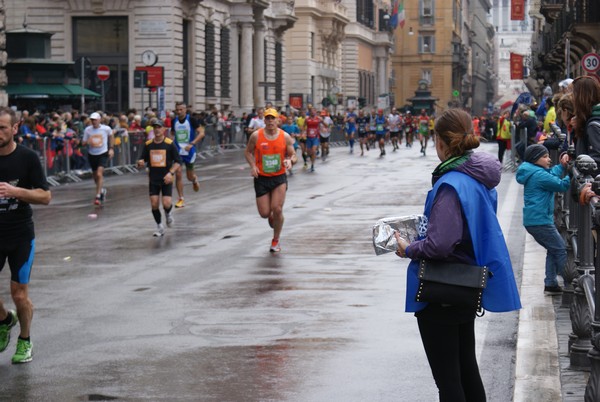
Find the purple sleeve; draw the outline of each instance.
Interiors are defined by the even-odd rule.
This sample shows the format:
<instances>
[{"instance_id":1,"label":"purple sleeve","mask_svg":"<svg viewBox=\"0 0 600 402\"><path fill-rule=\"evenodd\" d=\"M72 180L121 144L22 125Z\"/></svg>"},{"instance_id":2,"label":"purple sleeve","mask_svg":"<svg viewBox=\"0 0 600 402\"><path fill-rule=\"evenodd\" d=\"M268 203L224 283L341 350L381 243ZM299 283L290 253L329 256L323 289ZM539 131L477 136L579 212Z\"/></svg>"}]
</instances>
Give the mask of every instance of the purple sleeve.
<instances>
[{"instance_id":1,"label":"purple sleeve","mask_svg":"<svg viewBox=\"0 0 600 402\"><path fill-rule=\"evenodd\" d=\"M427 230L427 236L425 239L412 242L406 250L406 255L412 259L443 259L451 255L457 245L462 239L464 221L460 201L454 189L444 184L438 191L434 200L429 218Z\"/></svg>"}]
</instances>

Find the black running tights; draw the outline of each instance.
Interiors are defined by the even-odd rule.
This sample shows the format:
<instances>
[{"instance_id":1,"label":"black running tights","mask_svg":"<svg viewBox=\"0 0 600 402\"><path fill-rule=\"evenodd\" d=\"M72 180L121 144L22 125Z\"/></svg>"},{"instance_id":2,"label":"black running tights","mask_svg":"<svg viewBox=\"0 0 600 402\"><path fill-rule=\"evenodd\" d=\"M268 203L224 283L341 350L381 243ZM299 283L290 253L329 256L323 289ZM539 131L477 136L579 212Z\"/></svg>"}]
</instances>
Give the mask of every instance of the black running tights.
<instances>
[{"instance_id":1,"label":"black running tights","mask_svg":"<svg viewBox=\"0 0 600 402\"><path fill-rule=\"evenodd\" d=\"M448 323L430 319L425 319L418 317L418 324L427 357L435 381L439 391L440 402L486 402L485 390L480 375L476 358L475 343L474 320L463 323Z\"/></svg>"}]
</instances>

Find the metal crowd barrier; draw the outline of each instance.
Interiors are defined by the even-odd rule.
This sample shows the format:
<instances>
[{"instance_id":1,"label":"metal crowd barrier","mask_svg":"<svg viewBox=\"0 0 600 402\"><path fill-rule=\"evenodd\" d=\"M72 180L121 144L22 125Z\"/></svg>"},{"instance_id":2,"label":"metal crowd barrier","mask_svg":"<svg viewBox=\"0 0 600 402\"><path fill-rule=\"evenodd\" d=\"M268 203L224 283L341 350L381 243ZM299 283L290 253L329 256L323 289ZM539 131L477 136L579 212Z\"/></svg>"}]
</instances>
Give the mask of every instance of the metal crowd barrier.
<instances>
[{"instance_id":1,"label":"metal crowd barrier","mask_svg":"<svg viewBox=\"0 0 600 402\"><path fill-rule=\"evenodd\" d=\"M596 234L600 228L600 197L594 196L588 204L578 202L583 188L590 183L594 192L600 195L600 176L592 177L597 170L597 163L587 155L580 155L569 165L569 174L571 178L571 187L568 193L557 197L558 209L556 216L556 224L567 243L568 260L563 275L565 286L561 307L569 307L572 328L567 347L571 368L587 371L591 369L586 388L584 400L588 402L600 401L600 309L595 308L600 301L600 294L596 291L600 286L600 278L595 274L596 269L600 269L600 257L598 250ZM574 157L574 148L570 147L568 153ZM558 162L558 156L552 159Z\"/></svg>"}]
</instances>

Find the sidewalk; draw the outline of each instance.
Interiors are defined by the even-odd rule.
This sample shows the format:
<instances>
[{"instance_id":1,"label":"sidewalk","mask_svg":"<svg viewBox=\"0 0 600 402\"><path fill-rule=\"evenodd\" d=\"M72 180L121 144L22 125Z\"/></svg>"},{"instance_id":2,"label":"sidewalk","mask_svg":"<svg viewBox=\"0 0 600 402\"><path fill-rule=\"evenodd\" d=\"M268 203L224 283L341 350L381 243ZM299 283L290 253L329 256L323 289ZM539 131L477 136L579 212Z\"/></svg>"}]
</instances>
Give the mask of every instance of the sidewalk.
<instances>
[{"instance_id":1,"label":"sidewalk","mask_svg":"<svg viewBox=\"0 0 600 402\"><path fill-rule=\"evenodd\" d=\"M568 336L571 331L571 325L568 308L561 306L561 298L543 295L544 265L546 255L545 250L535 242L528 233L526 239L522 277L521 296L523 308L520 312L516 358L514 402L536 402L540 401L553 402L582 402L589 372L571 370L567 348Z\"/></svg>"}]
</instances>

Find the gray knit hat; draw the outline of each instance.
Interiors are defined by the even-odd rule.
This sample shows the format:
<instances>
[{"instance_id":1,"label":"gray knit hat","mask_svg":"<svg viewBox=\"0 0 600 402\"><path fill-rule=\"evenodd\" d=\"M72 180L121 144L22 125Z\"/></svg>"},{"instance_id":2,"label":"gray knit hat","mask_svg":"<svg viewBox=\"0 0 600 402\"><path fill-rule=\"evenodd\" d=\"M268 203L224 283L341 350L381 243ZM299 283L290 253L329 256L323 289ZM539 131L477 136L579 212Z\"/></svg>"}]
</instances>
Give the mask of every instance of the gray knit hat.
<instances>
[{"instance_id":1,"label":"gray knit hat","mask_svg":"<svg viewBox=\"0 0 600 402\"><path fill-rule=\"evenodd\" d=\"M544 155L549 153L548 149L544 146L539 144L535 144L528 146L525 151L524 156L525 161L532 163L534 163Z\"/></svg>"}]
</instances>

